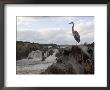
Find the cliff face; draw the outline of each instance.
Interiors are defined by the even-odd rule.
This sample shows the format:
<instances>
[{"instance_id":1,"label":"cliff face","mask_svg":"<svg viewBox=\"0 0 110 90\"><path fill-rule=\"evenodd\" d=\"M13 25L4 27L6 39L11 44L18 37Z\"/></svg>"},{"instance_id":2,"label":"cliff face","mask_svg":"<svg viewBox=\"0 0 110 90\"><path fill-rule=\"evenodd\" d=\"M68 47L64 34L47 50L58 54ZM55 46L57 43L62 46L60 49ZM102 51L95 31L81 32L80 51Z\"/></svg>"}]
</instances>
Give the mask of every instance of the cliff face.
<instances>
[{"instance_id":1,"label":"cliff face","mask_svg":"<svg viewBox=\"0 0 110 90\"><path fill-rule=\"evenodd\" d=\"M48 67L47 71L46 69L45 72L42 73L49 74L93 74L94 72L94 64L92 59L93 57L93 55L91 55L91 53L88 52L89 48L88 50L88 46L72 46L72 48L70 49L66 49L56 54L57 58L57 63L55 63L49 67ZM94 51L91 51L92 53L93 54Z\"/></svg>"}]
</instances>

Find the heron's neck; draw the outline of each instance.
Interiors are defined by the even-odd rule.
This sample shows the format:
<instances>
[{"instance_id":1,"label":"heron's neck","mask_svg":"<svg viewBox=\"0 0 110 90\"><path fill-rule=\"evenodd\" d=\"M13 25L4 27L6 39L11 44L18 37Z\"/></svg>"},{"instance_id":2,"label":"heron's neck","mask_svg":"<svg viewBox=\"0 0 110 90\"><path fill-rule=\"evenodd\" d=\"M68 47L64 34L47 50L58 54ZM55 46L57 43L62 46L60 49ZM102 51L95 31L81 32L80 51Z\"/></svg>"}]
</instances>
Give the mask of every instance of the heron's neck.
<instances>
[{"instance_id":1,"label":"heron's neck","mask_svg":"<svg viewBox=\"0 0 110 90\"><path fill-rule=\"evenodd\" d=\"M74 24L72 27L72 31L74 31Z\"/></svg>"}]
</instances>

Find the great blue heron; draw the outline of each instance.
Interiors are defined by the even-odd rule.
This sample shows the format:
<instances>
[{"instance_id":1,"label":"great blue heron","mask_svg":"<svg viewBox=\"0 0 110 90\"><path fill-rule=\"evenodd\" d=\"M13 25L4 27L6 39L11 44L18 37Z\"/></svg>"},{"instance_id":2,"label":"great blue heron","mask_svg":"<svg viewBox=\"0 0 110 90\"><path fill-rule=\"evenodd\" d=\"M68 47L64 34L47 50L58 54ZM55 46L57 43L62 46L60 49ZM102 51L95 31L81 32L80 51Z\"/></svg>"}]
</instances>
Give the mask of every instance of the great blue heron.
<instances>
[{"instance_id":1,"label":"great blue heron","mask_svg":"<svg viewBox=\"0 0 110 90\"><path fill-rule=\"evenodd\" d=\"M80 41L80 36L78 32L74 30L74 22L70 22L69 24L73 24L72 29L72 33L75 39L79 44Z\"/></svg>"}]
</instances>

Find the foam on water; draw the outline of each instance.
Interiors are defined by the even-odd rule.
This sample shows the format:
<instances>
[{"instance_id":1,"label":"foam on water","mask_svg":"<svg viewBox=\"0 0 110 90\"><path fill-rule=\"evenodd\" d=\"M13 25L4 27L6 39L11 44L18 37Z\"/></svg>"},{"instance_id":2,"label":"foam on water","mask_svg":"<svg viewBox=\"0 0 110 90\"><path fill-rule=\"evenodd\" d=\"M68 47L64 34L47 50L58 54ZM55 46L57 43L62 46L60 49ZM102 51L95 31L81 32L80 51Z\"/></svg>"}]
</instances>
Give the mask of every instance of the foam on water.
<instances>
[{"instance_id":1,"label":"foam on water","mask_svg":"<svg viewBox=\"0 0 110 90\"><path fill-rule=\"evenodd\" d=\"M17 74L38 74L43 72L44 71L50 66L54 63L56 63L56 59L55 54L57 53L57 49L56 51L55 49L53 55L51 55L48 57L43 61L42 60L42 52L37 50L38 51L33 51L30 53L27 59L21 59L23 60L18 60L16 64L17 66ZM28 58L32 58L30 59L28 59Z\"/></svg>"}]
</instances>

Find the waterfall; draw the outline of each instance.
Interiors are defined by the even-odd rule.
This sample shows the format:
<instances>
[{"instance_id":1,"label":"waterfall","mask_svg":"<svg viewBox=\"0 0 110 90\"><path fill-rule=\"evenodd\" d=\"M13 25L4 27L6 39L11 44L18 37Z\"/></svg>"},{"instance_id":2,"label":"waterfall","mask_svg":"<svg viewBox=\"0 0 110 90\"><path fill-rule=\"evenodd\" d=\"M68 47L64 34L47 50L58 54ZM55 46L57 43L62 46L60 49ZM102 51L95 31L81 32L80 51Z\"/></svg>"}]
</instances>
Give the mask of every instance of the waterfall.
<instances>
[{"instance_id":1,"label":"waterfall","mask_svg":"<svg viewBox=\"0 0 110 90\"><path fill-rule=\"evenodd\" d=\"M16 64L17 64L17 72L15 73L20 74L28 74L26 73L33 74L39 74L43 72L50 66L54 63L56 63L56 56L55 55L58 51L59 50L54 50L54 53L53 54L48 56L47 53L48 55L48 51L45 52L45 54L43 51L37 50L35 51L31 51L33 52L29 53L28 57L26 59L18 60ZM45 59L43 62L42 59L43 55L45 58ZM44 53L44 55L42 54Z\"/></svg>"},{"instance_id":2,"label":"waterfall","mask_svg":"<svg viewBox=\"0 0 110 90\"><path fill-rule=\"evenodd\" d=\"M36 61L42 60L42 52L39 50L35 50L37 51L33 51L30 53L29 54L27 58L30 59L34 59Z\"/></svg>"}]
</instances>

